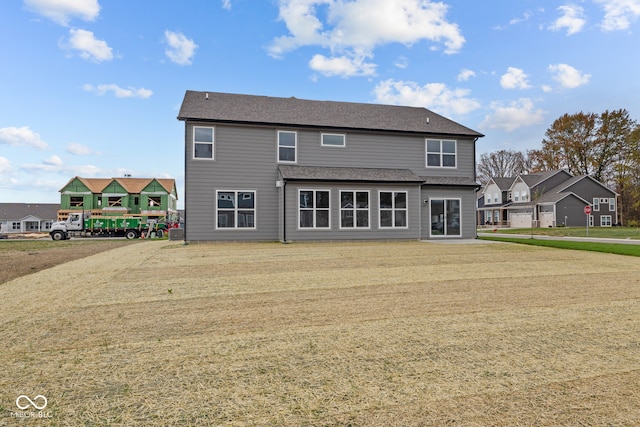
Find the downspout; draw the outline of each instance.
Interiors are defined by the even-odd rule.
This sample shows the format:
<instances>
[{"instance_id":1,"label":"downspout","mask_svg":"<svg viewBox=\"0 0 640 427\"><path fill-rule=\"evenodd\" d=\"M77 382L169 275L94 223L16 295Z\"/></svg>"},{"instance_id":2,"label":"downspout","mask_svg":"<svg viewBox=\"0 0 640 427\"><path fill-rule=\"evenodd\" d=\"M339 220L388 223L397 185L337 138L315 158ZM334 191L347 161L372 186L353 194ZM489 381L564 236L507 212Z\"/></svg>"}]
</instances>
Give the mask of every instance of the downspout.
<instances>
[{"instance_id":1,"label":"downspout","mask_svg":"<svg viewBox=\"0 0 640 427\"><path fill-rule=\"evenodd\" d=\"M475 239L478 239L478 235L477 231L479 226L477 194L476 194L480 188L476 188L474 195L475 196L474 207L476 211L475 220L476 224L475 225ZM477 182L477 169L476 148L476 144L479 137L475 137L473 143L474 168L474 182Z\"/></svg>"},{"instance_id":2,"label":"downspout","mask_svg":"<svg viewBox=\"0 0 640 427\"><path fill-rule=\"evenodd\" d=\"M285 244L287 243L286 234L286 180L283 179L283 186L282 184L283 192L283 242Z\"/></svg>"}]
</instances>

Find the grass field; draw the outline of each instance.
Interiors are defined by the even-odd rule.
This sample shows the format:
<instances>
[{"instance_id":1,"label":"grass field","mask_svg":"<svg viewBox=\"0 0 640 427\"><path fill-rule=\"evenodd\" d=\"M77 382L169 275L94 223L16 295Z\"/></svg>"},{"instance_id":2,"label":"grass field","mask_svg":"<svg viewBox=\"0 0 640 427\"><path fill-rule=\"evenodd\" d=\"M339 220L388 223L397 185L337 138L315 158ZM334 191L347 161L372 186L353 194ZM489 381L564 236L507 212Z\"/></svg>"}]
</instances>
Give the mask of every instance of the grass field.
<instances>
[{"instance_id":1,"label":"grass field","mask_svg":"<svg viewBox=\"0 0 640 427\"><path fill-rule=\"evenodd\" d=\"M122 247L0 284L0 366L0 425L76 425L369 426L475 426L638 425L640 410L640 261L626 256L478 241L472 244L414 242L303 244L192 244L156 241ZM15 402L19 395L47 397L44 419L22 419Z\"/></svg>"},{"instance_id":2,"label":"grass field","mask_svg":"<svg viewBox=\"0 0 640 427\"><path fill-rule=\"evenodd\" d=\"M563 237L587 237L588 232L588 237L597 238L632 239L640 239L640 228L636 227L589 227L588 231L586 227L565 227L531 228L500 228L499 232L508 234L541 235ZM479 228L478 232L489 233L494 229L490 228Z\"/></svg>"}]
</instances>

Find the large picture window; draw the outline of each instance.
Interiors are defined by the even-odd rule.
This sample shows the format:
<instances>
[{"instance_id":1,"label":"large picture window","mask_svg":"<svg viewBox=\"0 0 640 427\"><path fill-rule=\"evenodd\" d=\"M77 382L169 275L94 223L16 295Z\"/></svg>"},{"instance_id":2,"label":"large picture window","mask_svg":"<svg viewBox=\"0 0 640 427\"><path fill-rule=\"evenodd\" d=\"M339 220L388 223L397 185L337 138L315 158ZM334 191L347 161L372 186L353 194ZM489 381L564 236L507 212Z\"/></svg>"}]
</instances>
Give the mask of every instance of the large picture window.
<instances>
[{"instance_id":1,"label":"large picture window","mask_svg":"<svg viewBox=\"0 0 640 427\"><path fill-rule=\"evenodd\" d=\"M369 228L369 191L340 191L340 228Z\"/></svg>"},{"instance_id":2,"label":"large picture window","mask_svg":"<svg viewBox=\"0 0 640 427\"><path fill-rule=\"evenodd\" d=\"M442 140L426 139L426 167L449 167L453 168L457 167L457 144L455 140Z\"/></svg>"},{"instance_id":3,"label":"large picture window","mask_svg":"<svg viewBox=\"0 0 640 427\"><path fill-rule=\"evenodd\" d=\"M217 191L216 197L217 201L217 228L222 229L255 229L256 225L256 195L255 191Z\"/></svg>"},{"instance_id":4,"label":"large picture window","mask_svg":"<svg viewBox=\"0 0 640 427\"><path fill-rule=\"evenodd\" d=\"M407 191L393 192L389 192L381 191L379 194L379 212L380 218L379 226L382 228L405 228L408 226L407 203Z\"/></svg>"},{"instance_id":5,"label":"large picture window","mask_svg":"<svg viewBox=\"0 0 640 427\"><path fill-rule=\"evenodd\" d=\"M197 159L214 159L214 127L202 127L194 126L193 131L193 156Z\"/></svg>"},{"instance_id":6,"label":"large picture window","mask_svg":"<svg viewBox=\"0 0 640 427\"><path fill-rule=\"evenodd\" d=\"M299 190L299 228L330 228L330 191L326 190Z\"/></svg>"},{"instance_id":7,"label":"large picture window","mask_svg":"<svg viewBox=\"0 0 640 427\"><path fill-rule=\"evenodd\" d=\"M278 131L278 162L286 162L295 163L297 160L297 136L296 132L288 131Z\"/></svg>"},{"instance_id":8,"label":"large picture window","mask_svg":"<svg viewBox=\"0 0 640 427\"><path fill-rule=\"evenodd\" d=\"M459 199L432 199L430 202L431 228L431 236L461 236L460 217L460 205L461 203Z\"/></svg>"}]
</instances>

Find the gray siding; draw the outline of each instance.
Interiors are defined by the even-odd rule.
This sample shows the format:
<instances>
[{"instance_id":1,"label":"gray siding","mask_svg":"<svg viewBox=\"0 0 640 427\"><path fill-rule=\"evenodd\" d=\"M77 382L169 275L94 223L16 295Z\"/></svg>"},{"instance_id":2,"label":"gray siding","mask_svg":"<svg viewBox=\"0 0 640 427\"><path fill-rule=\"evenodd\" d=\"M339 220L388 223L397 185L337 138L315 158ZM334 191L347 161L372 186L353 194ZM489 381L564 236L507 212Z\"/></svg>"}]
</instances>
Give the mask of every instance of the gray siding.
<instances>
[{"instance_id":1,"label":"gray siding","mask_svg":"<svg viewBox=\"0 0 640 427\"><path fill-rule=\"evenodd\" d=\"M309 240L323 240L400 239L420 239L420 193L418 185L355 184L343 183L294 182L286 184L286 209L286 241ZM299 190L330 190L330 228L316 229L299 228ZM369 191L369 228L340 228L340 191ZM380 228L379 194L382 190L392 192L407 191L407 213L408 219L406 228Z\"/></svg>"},{"instance_id":2,"label":"gray siding","mask_svg":"<svg viewBox=\"0 0 640 427\"><path fill-rule=\"evenodd\" d=\"M283 236L283 215L287 220L287 240L360 239L417 239L421 237L420 222L424 205L418 185L351 184L337 183L288 183L286 190L286 212L282 211L284 189L275 186L277 179L277 130L295 130L297 134L297 165L372 168L399 168L408 169L421 176L456 177L475 178L474 138L459 139L457 146L457 168L427 168L425 164L425 136L346 132L346 147L342 148L321 146L321 131L293 129L285 127L245 126L185 121L185 241L233 240L281 240ZM247 190L256 192L256 229L216 229L216 192L220 190ZM331 210L332 228L328 230L298 230L297 189L302 187L309 189L323 188L331 190ZM348 230L339 228L339 189L356 190L360 188L368 189L370 193L370 230ZM405 229L378 229L378 191L383 189L393 190L406 189L409 193L409 227ZM439 188L440 197L463 199L463 237L475 237L475 192L466 188ZM193 159L192 126L207 126L215 128L214 143L214 160ZM429 138L438 138L430 134Z\"/></svg>"},{"instance_id":3,"label":"gray siding","mask_svg":"<svg viewBox=\"0 0 640 427\"><path fill-rule=\"evenodd\" d=\"M275 161L274 130L255 128L242 128L222 126L215 126L214 160L193 160L191 126L187 125L185 154L187 165L185 189L185 229L187 241L214 240L278 240L278 191L276 187L277 173ZM249 190L256 191L256 229L236 229L216 230L216 190Z\"/></svg>"},{"instance_id":4,"label":"gray siding","mask_svg":"<svg viewBox=\"0 0 640 427\"><path fill-rule=\"evenodd\" d=\"M381 135L357 132L346 133L346 147L331 147L321 146L321 131L298 130L298 141L299 151L297 164L305 166L365 167L378 168L402 168L409 169L419 176L466 177L475 178L474 139L459 139L457 145L457 168L426 168L425 141L425 136ZM438 139L434 136L428 137L432 139Z\"/></svg>"}]
</instances>

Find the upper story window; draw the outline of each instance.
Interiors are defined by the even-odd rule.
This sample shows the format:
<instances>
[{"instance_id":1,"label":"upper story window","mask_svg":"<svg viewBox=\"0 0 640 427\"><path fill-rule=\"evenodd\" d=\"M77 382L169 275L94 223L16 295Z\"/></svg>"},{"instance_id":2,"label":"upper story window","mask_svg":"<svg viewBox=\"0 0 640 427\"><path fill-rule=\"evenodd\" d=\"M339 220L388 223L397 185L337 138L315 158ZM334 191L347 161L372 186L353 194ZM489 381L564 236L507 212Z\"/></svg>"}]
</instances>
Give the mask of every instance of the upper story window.
<instances>
[{"instance_id":1,"label":"upper story window","mask_svg":"<svg viewBox=\"0 0 640 427\"><path fill-rule=\"evenodd\" d=\"M297 162L297 133L292 131L278 131L278 162L288 162L293 163Z\"/></svg>"},{"instance_id":2,"label":"upper story window","mask_svg":"<svg viewBox=\"0 0 640 427\"><path fill-rule=\"evenodd\" d=\"M449 167L453 168L457 167L457 144L455 140L444 140L426 139L426 167Z\"/></svg>"},{"instance_id":3,"label":"upper story window","mask_svg":"<svg viewBox=\"0 0 640 427\"><path fill-rule=\"evenodd\" d=\"M84 204L84 197L82 196L71 196L70 199L70 206L73 207L82 207Z\"/></svg>"},{"instance_id":4,"label":"upper story window","mask_svg":"<svg viewBox=\"0 0 640 427\"><path fill-rule=\"evenodd\" d=\"M193 126L193 155L194 159L214 159L214 127L203 127Z\"/></svg>"},{"instance_id":5,"label":"upper story window","mask_svg":"<svg viewBox=\"0 0 640 427\"><path fill-rule=\"evenodd\" d=\"M599 205L600 199L598 198L594 198L593 201L593 211L599 211L600 209L600 203Z\"/></svg>"},{"instance_id":6,"label":"upper story window","mask_svg":"<svg viewBox=\"0 0 640 427\"><path fill-rule=\"evenodd\" d=\"M346 139L344 134L335 134L323 133L321 136L321 145L329 147L346 147Z\"/></svg>"},{"instance_id":7,"label":"upper story window","mask_svg":"<svg viewBox=\"0 0 640 427\"><path fill-rule=\"evenodd\" d=\"M609 211L615 211L616 209L616 207L615 198L609 198Z\"/></svg>"}]
</instances>

